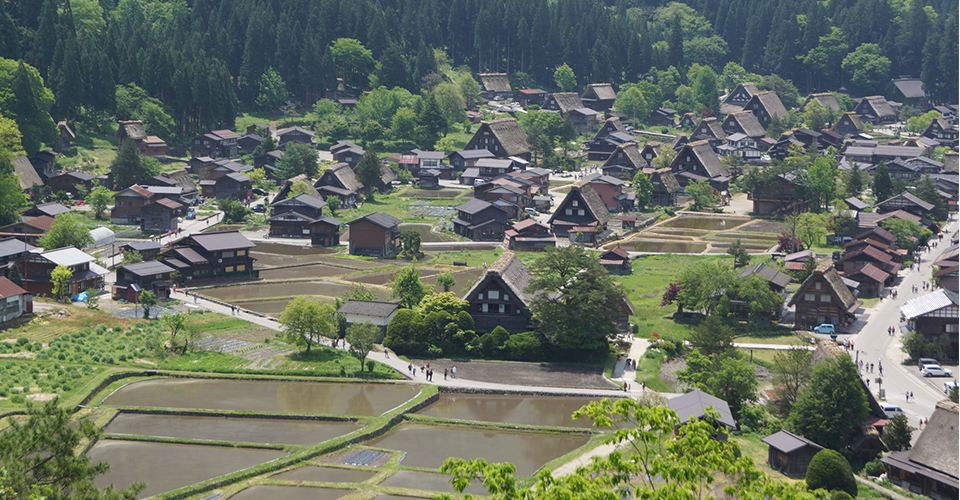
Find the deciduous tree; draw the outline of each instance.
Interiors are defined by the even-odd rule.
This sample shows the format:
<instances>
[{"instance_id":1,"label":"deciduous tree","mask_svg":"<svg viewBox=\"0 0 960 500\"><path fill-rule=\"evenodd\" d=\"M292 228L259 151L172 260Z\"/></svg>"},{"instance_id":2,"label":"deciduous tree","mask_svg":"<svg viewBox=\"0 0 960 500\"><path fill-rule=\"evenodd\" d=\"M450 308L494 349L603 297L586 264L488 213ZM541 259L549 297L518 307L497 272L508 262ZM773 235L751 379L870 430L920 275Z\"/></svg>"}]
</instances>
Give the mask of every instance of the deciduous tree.
<instances>
[{"instance_id":1,"label":"deciduous tree","mask_svg":"<svg viewBox=\"0 0 960 500\"><path fill-rule=\"evenodd\" d=\"M653 189L653 185L648 175L641 170L639 170L633 180L633 184L635 192L637 208L642 210L647 207L651 200Z\"/></svg>"},{"instance_id":2,"label":"deciduous tree","mask_svg":"<svg viewBox=\"0 0 960 500\"><path fill-rule=\"evenodd\" d=\"M308 145L296 143L288 145L283 155L277 162L277 166L281 173L281 176L288 179L298 175L303 174L311 179L317 176L319 169L317 152Z\"/></svg>"},{"instance_id":3,"label":"deciduous tree","mask_svg":"<svg viewBox=\"0 0 960 500\"><path fill-rule=\"evenodd\" d=\"M69 291L69 281L73 275L73 271L69 268L59 264L51 273L50 278L53 285L53 293L58 299L62 299Z\"/></svg>"},{"instance_id":4,"label":"deciduous tree","mask_svg":"<svg viewBox=\"0 0 960 500\"><path fill-rule=\"evenodd\" d=\"M46 249L54 249L73 246L81 250L94 243L89 231L80 220L79 215L68 212L56 215L50 230L39 239L39 245Z\"/></svg>"},{"instance_id":5,"label":"deciduous tree","mask_svg":"<svg viewBox=\"0 0 960 500\"><path fill-rule=\"evenodd\" d=\"M143 319L150 319L150 314L151 308L158 304L158 300L155 294L151 291L143 291L140 295L140 304L143 309Z\"/></svg>"},{"instance_id":6,"label":"deciduous tree","mask_svg":"<svg viewBox=\"0 0 960 500\"><path fill-rule=\"evenodd\" d=\"M788 427L793 431L827 448L841 449L853 429L868 412L867 399L862 387L856 368L848 355L842 354L835 358L826 358L814 365L809 382L800 392L787 421Z\"/></svg>"},{"instance_id":7,"label":"deciduous tree","mask_svg":"<svg viewBox=\"0 0 960 500\"><path fill-rule=\"evenodd\" d=\"M113 192L103 186L98 186L85 197L86 203L90 206L94 213L94 217L98 219L102 218L107 207L113 200Z\"/></svg>"},{"instance_id":8,"label":"deciduous tree","mask_svg":"<svg viewBox=\"0 0 960 500\"><path fill-rule=\"evenodd\" d=\"M749 265L751 258L747 251L743 246L739 237L735 242L731 244L726 253L732 256L734 260L734 269L735 269Z\"/></svg>"},{"instance_id":9,"label":"deciduous tree","mask_svg":"<svg viewBox=\"0 0 960 500\"><path fill-rule=\"evenodd\" d=\"M117 156L111 164L110 171L113 182L120 190L160 174L159 163L152 159L141 156L132 140L125 140L121 142Z\"/></svg>"},{"instance_id":10,"label":"deciduous tree","mask_svg":"<svg viewBox=\"0 0 960 500\"><path fill-rule=\"evenodd\" d=\"M777 396L776 405L780 412L781 416L786 417L797 400L801 391L808 383L811 369L810 365L812 356L811 352L805 349L794 348L779 352L775 355L771 373L773 377L774 390Z\"/></svg>"},{"instance_id":11,"label":"deciduous tree","mask_svg":"<svg viewBox=\"0 0 960 500\"><path fill-rule=\"evenodd\" d=\"M347 328L346 339L349 346L349 353L360 361L361 369L362 373L367 357L374 347L380 332L379 328L367 322L353 324Z\"/></svg>"},{"instance_id":12,"label":"deciduous tree","mask_svg":"<svg viewBox=\"0 0 960 500\"><path fill-rule=\"evenodd\" d=\"M399 298L402 306L410 308L416 307L427 294L431 293L430 287L420 281L420 276L416 265L409 265L394 273L394 279L388 284L391 289L391 298Z\"/></svg>"},{"instance_id":13,"label":"deciduous tree","mask_svg":"<svg viewBox=\"0 0 960 500\"><path fill-rule=\"evenodd\" d=\"M891 451L902 451L910 449L913 429L909 424L906 415L899 414L890 420L890 424L884 427L883 441Z\"/></svg>"},{"instance_id":14,"label":"deciduous tree","mask_svg":"<svg viewBox=\"0 0 960 500\"><path fill-rule=\"evenodd\" d=\"M383 181L381 180L383 166L377 154L372 149L368 149L361 158L355 169L357 180L363 184L367 192L368 196L371 196L373 191Z\"/></svg>"},{"instance_id":15,"label":"deciduous tree","mask_svg":"<svg viewBox=\"0 0 960 500\"><path fill-rule=\"evenodd\" d=\"M437 286L443 287L443 292L449 292L452 287L456 285L456 281L452 273L448 271L439 274L437 278Z\"/></svg>"},{"instance_id":16,"label":"deciduous tree","mask_svg":"<svg viewBox=\"0 0 960 500\"><path fill-rule=\"evenodd\" d=\"M719 201L719 196L709 182L705 180L689 182L685 189L685 193L690 196L693 200L692 210L699 211L707 207L715 206Z\"/></svg>"},{"instance_id":17,"label":"deciduous tree","mask_svg":"<svg viewBox=\"0 0 960 500\"><path fill-rule=\"evenodd\" d=\"M336 312L331 304L325 304L315 300L310 300L304 297L297 297L286 306L278 321L283 325L286 337L297 346L305 347L305 351L308 355L313 345L318 344L325 338L332 339L335 335L334 315Z\"/></svg>"},{"instance_id":18,"label":"deciduous tree","mask_svg":"<svg viewBox=\"0 0 960 500\"><path fill-rule=\"evenodd\" d=\"M122 265L126 265L138 263L143 262L143 257L138 251L134 250L129 250L124 252L123 251Z\"/></svg>"}]
</instances>

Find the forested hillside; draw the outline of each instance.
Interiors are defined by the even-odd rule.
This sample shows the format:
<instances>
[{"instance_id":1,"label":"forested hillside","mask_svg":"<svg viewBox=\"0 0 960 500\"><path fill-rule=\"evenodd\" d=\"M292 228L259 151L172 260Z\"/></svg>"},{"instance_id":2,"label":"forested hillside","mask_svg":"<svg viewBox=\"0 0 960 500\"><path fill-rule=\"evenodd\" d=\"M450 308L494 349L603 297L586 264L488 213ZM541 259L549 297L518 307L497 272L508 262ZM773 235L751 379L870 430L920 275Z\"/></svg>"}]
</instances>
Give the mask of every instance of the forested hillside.
<instances>
[{"instance_id":1,"label":"forested hillside","mask_svg":"<svg viewBox=\"0 0 960 500\"><path fill-rule=\"evenodd\" d=\"M518 85L555 88L554 70L566 62L581 85L591 82L630 83L674 66L681 81L693 63L712 67L719 75L726 67L764 75L775 74L792 81L801 92L834 91L844 85L854 94L883 93L890 78L902 75L920 76L936 102L958 102L958 9L956 0L689 0L685 3L669 3L665 0L622 0L615 3L596 0L169 0L0 0L0 58L22 59L37 70L55 97L52 117L115 116L167 111L178 134L231 126L239 106L254 107L266 69L272 67L290 90L311 101L341 77L352 92L371 88L371 84L403 87L414 92L437 68L436 48L446 53L454 67L465 64L473 71L508 72ZM114 94L115 85L136 84L137 88Z\"/></svg>"}]
</instances>

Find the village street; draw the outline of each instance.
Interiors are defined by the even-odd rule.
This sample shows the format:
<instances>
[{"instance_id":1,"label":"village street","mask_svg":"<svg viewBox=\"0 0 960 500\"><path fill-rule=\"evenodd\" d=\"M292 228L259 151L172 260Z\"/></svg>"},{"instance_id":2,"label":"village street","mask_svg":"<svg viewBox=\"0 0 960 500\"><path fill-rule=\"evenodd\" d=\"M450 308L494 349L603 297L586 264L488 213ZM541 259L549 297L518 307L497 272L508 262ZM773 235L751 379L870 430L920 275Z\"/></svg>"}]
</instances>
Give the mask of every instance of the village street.
<instances>
[{"instance_id":1,"label":"village street","mask_svg":"<svg viewBox=\"0 0 960 500\"><path fill-rule=\"evenodd\" d=\"M855 350L851 355L855 361L859 358L865 362L883 363L883 377L876 368L873 374L861 372L865 379L869 378L869 386L874 395L878 393L877 378L881 378L887 402L901 407L908 418L911 426L918 427L920 418L929 418L937 402L945 398L944 383L952 378L924 378L920 375L918 366L901 364L909 356L900 349L902 337L906 330L900 327L900 307L908 300L929 292L923 290L922 283L931 279L932 262L949 248L950 237L957 232L958 224L956 219L947 225L937 247L923 253L920 271L907 269L901 272L897 299L884 298L873 308L866 311L870 315L858 333L848 338L853 341ZM886 330L892 326L897 327L896 335L890 336ZM906 391L913 391L914 398L906 402ZM917 285L920 291L916 294L911 291L911 285ZM957 367L952 365L951 369L957 376ZM913 438L917 438L919 433L915 431Z\"/></svg>"}]
</instances>

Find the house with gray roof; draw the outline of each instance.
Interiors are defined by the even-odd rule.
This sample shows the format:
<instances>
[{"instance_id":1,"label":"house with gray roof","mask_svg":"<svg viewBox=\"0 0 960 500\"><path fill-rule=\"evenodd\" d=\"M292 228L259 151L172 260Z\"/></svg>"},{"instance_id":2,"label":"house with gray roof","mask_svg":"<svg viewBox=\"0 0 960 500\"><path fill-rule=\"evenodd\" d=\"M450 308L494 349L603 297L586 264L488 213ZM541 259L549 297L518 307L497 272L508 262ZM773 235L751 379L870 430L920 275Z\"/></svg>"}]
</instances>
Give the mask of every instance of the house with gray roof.
<instances>
[{"instance_id":1,"label":"house with gray roof","mask_svg":"<svg viewBox=\"0 0 960 500\"><path fill-rule=\"evenodd\" d=\"M617 117L610 117L605 120L599 130L590 141L585 142L584 146L587 151L588 161L603 161L607 160L612 152L619 146L628 142L637 142L635 138L627 132L621 120Z\"/></svg>"},{"instance_id":2,"label":"house with gray roof","mask_svg":"<svg viewBox=\"0 0 960 500\"><path fill-rule=\"evenodd\" d=\"M356 178L355 172L348 163L338 163L327 168L314 185L319 195L325 199L332 194L340 197L341 201L348 204L357 199L365 186Z\"/></svg>"},{"instance_id":3,"label":"house with gray roof","mask_svg":"<svg viewBox=\"0 0 960 500\"><path fill-rule=\"evenodd\" d=\"M400 231L399 227L401 220L385 213L375 212L358 218L348 223L349 231L349 254L354 255L364 255L381 257L391 255L400 250L400 243L399 239Z\"/></svg>"},{"instance_id":4,"label":"house with gray roof","mask_svg":"<svg viewBox=\"0 0 960 500\"><path fill-rule=\"evenodd\" d=\"M25 267L22 272L24 279L24 288L34 294L53 294L54 285L51 279L51 273L56 267L61 265L70 269L73 274L67 282L67 291L65 295L74 296L91 288L100 289L104 287L104 279L109 271L95 263L95 258L77 248L70 246L38 253L33 253L28 257Z\"/></svg>"},{"instance_id":5,"label":"house with gray roof","mask_svg":"<svg viewBox=\"0 0 960 500\"><path fill-rule=\"evenodd\" d=\"M809 95L799 109L800 112L804 112L805 108L810 102L815 101L821 105L835 112L840 112L841 108L840 104L835 95L829 92L823 93L814 93Z\"/></svg>"},{"instance_id":6,"label":"house with gray roof","mask_svg":"<svg viewBox=\"0 0 960 500\"><path fill-rule=\"evenodd\" d=\"M900 307L901 315L906 319L909 330L918 333L928 340L935 341L945 334L949 337L951 345L950 351L941 353L942 361L956 362L958 355L958 334L957 329L958 317L958 292L942 288L934 291L912 298Z\"/></svg>"},{"instance_id":7,"label":"house with gray roof","mask_svg":"<svg viewBox=\"0 0 960 500\"><path fill-rule=\"evenodd\" d=\"M857 104L853 111L863 120L875 125L879 125L893 123L897 121L898 115L896 111L883 96L878 95L876 96L863 97Z\"/></svg>"},{"instance_id":8,"label":"house with gray roof","mask_svg":"<svg viewBox=\"0 0 960 500\"><path fill-rule=\"evenodd\" d=\"M858 134L864 130L864 128L859 116L854 112L845 112L835 121L830 130L842 136L853 135Z\"/></svg>"},{"instance_id":9,"label":"house with gray roof","mask_svg":"<svg viewBox=\"0 0 960 500\"><path fill-rule=\"evenodd\" d=\"M137 302L142 291L151 291L159 298L169 298L170 282L170 275L175 269L160 261L151 260L138 263L122 265L117 270L117 280L112 287L112 296L114 300L123 299L132 302Z\"/></svg>"},{"instance_id":10,"label":"house with gray roof","mask_svg":"<svg viewBox=\"0 0 960 500\"><path fill-rule=\"evenodd\" d=\"M957 403L946 399L937 403L933 413L910 450L893 452L879 460L887 466L887 476L890 481L910 491L937 499L960 498L960 480L958 480L958 446L960 421Z\"/></svg>"},{"instance_id":11,"label":"house with gray roof","mask_svg":"<svg viewBox=\"0 0 960 500\"><path fill-rule=\"evenodd\" d=\"M766 131L759 121L756 115L748 111L742 111L735 113L729 114L724 120L721 127L728 136L739 133L756 140L766 136Z\"/></svg>"},{"instance_id":12,"label":"house with gray roof","mask_svg":"<svg viewBox=\"0 0 960 500\"><path fill-rule=\"evenodd\" d=\"M481 96L487 100L500 100L512 98L513 94L512 88L509 81L507 73L480 73L477 75L481 88Z\"/></svg>"},{"instance_id":13,"label":"house with gray roof","mask_svg":"<svg viewBox=\"0 0 960 500\"><path fill-rule=\"evenodd\" d=\"M610 214L601 198L588 179L582 179L572 185L570 189L551 216L548 222L555 234L559 236L567 236L572 232L587 232L586 228L592 228L594 233L605 229L610 218Z\"/></svg>"},{"instance_id":14,"label":"house with gray roof","mask_svg":"<svg viewBox=\"0 0 960 500\"><path fill-rule=\"evenodd\" d=\"M903 192L888 199L876 204L876 212L882 214L902 210L920 217L926 217L928 213L934 209L933 205L919 198L908 191Z\"/></svg>"},{"instance_id":15,"label":"house with gray roof","mask_svg":"<svg viewBox=\"0 0 960 500\"><path fill-rule=\"evenodd\" d=\"M400 309L400 304L393 302L369 300L360 300L350 299L337 310L337 313L344 315L348 329L351 325L367 323L377 327L380 331L377 341L377 343L381 343L386 334L387 327L393 318Z\"/></svg>"},{"instance_id":16,"label":"house with gray roof","mask_svg":"<svg viewBox=\"0 0 960 500\"><path fill-rule=\"evenodd\" d=\"M787 305L795 307L795 323L798 328L805 327L811 328L817 325L825 323L833 324L839 327L848 325L856 319L857 312L863 302L856 299L841 278L832 261L827 261L818 265L793 295Z\"/></svg>"},{"instance_id":17,"label":"house with gray roof","mask_svg":"<svg viewBox=\"0 0 960 500\"><path fill-rule=\"evenodd\" d=\"M752 275L759 275L768 282L771 289L781 294L785 292L786 288L792 280L791 276L778 270L774 267L762 263L756 265L745 267L739 274L740 277L746 277Z\"/></svg>"},{"instance_id":18,"label":"house with gray roof","mask_svg":"<svg viewBox=\"0 0 960 500\"><path fill-rule=\"evenodd\" d=\"M468 312L474 320L475 328L478 333L491 331L499 325L511 333L519 333L529 331L532 312L530 308L534 295L526 291L533 277L512 251L505 251L491 264L463 297L468 303Z\"/></svg>"},{"instance_id":19,"label":"house with gray roof","mask_svg":"<svg viewBox=\"0 0 960 500\"><path fill-rule=\"evenodd\" d=\"M718 191L726 191L729 181L729 173L708 141L703 140L689 143L683 146L670 166L681 186L685 188L690 182L706 180Z\"/></svg>"},{"instance_id":20,"label":"house with gray roof","mask_svg":"<svg viewBox=\"0 0 960 500\"><path fill-rule=\"evenodd\" d=\"M24 267L24 261L36 247L28 243L26 243L14 237L8 237L0 239L0 276L8 276L11 267L16 265L22 274Z\"/></svg>"},{"instance_id":21,"label":"house with gray roof","mask_svg":"<svg viewBox=\"0 0 960 500\"><path fill-rule=\"evenodd\" d=\"M728 403L721 399L700 390L694 390L680 396L673 398L668 401L667 406L676 413L681 423L685 423L692 418L703 419L706 414L706 409L711 408L718 413L717 423L729 429L735 429L737 425L736 421L731 412ZM720 438L725 440L725 436L721 435Z\"/></svg>"},{"instance_id":22,"label":"house with gray roof","mask_svg":"<svg viewBox=\"0 0 960 500\"><path fill-rule=\"evenodd\" d=\"M583 104L587 107L596 111L605 111L611 108L615 101L617 96L615 91L610 83L595 83L587 85L580 97Z\"/></svg>"},{"instance_id":23,"label":"house with gray roof","mask_svg":"<svg viewBox=\"0 0 960 500\"><path fill-rule=\"evenodd\" d=\"M43 215L51 217L55 217L60 214L72 211L72 209L56 202L45 203L37 204L35 207L28 210L23 213L24 216L35 217Z\"/></svg>"},{"instance_id":24,"label":"house with gray roof","mask_svg":"<svg viewBox=\"0 0 960 500\"><path fill-rule=\"evenodd\" d=\"M252 268L255 260L249 253L256 245L238 231L220 231L216 232L198 233L183 238L177 242L176 246L162 251L163 262L180 271L183 279L187 281L215 279L221 279L226 277L255 278L260 274Z\"/></svg>"},{"instance_id":25,"label":"house with gray roof","mask_svg":"<svg viewBox=\"0 0 960 500\"><path fill-rule=\"evenodd\" d=\"M823 447L801 436L782 430L765 437L761 441L768 445L768 458L767 462L770 467L789 476L805 476L811 460Z\"/></svg>"},{"instance_id":26,"label":"house with gray roof","mask_svg":"<svg viewBox=\"0 0 960 500\"><path fill-rule=\"evenodd\" d=\"M31 162L26 156L18 156L14 161L14 172L18 179L21 189L29 193L35 186L43 186L44 184L37 170Z\"/></svg>"},{"instance_id":27,"label":"house with gray roof","mask_svg":"<svg viewBox=\"0 0 960 500\"><path fill-rule=\"evenodd\" d=\"M466 150L473 150L484 149L488 150L498 158L506 158L512 156L516 156L529 161L531 157L531 148L527 140L527 136L515 118L501 118L495 120L483 122L465 147Z\"/></svg>"},{"instance_id":28,"label":"house with gray roof","mask_svg":"<svg viewBox=\"0 0 960 500\"><path fill-rule=\"evenodd\" d=\"M601 171L606 175L624 180L632 180L638 171L646 170L648 169L652 171L650 164L642 155L639 145L634 141L621 143L611 152L602 166Z\"/></svg>"},{"instance_id":29,"label":"house with gray roof","mask_svg":"<svg viewBox=\"0 0 960 500\"><path fill-rule=\"evenodd\" d=\"M562 92L558 93L548 94L541 109L544 111L551 111L558 112L566 117L568 113L574 110L586 107L581 100L578 94L574 92Z\"/></svg>"},{"instance_id":30,"label":"house with gray roof","mask_svg":"<svg viewBox=\"0 0 960 500\"><path fill-rule=\"evenodd\" d=\"M708 141L711 146L715 148L726 142L727 132L722 128L722 123L714 117L708 117L701 120L697 125L689 137L689 141L700 141L704 140ZM679 149L677 146L673 149Z\"/></svg>"},{"instance_id":31,"label":"house with gray roof","mask_svg":"<svg viewBox=\"0 0 960 500\"><path fill-rule=\"evenodd\" d=\"M779 97L774 91L761 92L751 97L751 98L744 107L744 110L752 112L757 118L761 126L765 129L769 128L774 118L782 117L787 115L787 111Z\"/></svg>"},{"instance_id":32,"label":"house with gray roof","mask_svg":"<svg viewBox=\"0 0 960 500\"><path fill-rule=\"evenodd\" d=\"M755 84L751 82L745 82L737 85L728 95L724 97L720 105L719 115L726 115L741 111L750 99L759 92Z\"/></svg>"},{"instance_id":33,"label":"house with gray roof","mask_svg":"<svg viewBox=\"0 0 960 500\"><path fill-rule=\"evenodd\" d=\"M451 220L455 233L474 241L494 241L499 242L504 239L504 232L509 229L510 225L509 221L510 215L507 211L492 203L481 199L473 198L455 207L458 215Z\"/></svg>"}]
</instances>

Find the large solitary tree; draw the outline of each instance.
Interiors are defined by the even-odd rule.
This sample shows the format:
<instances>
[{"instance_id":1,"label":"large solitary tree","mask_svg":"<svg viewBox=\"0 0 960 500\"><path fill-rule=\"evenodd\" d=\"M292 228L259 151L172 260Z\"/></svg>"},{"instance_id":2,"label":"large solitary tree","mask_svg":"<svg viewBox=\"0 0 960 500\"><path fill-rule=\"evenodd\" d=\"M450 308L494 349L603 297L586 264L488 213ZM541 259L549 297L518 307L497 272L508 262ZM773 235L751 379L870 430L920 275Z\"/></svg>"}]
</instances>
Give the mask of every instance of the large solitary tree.
<instances>
[{"instance_id":1,"label":"large solitary tree","mask_svg":"<svg viewBox=\"0 0 960 500\"><path fill-rule=\"evenodd\" d=\"M297 346L305 347L305 352L309 353L313 345L318 344L325 338L334 338L335 332L334 316L336 312L331 304L325 304L315 300L310 300L304 297L297 297L287 305L280 317L279 321L285 330L286 337Z\"/></svg>"},{"instance_id":2,"label":"large solitary tree","mask_svg":"<svg viewBox=\"0 0 960 500\"><path fill-rule=\"evenodd\" d=\"M558 348L598 352L606 347L608 337L617 332L614 319L622 315L624 304L624 294L595 257L578 245L550 249L530 266L533 276L527 289L527 293L535 293L532 303L534 319L542 333L553 341Z\"/></svg>"},{"instance_id":3,"label":"large solitary tree","mask_svg":"<svg viewBox=\"0 0 960 500\"><path fill-rule=\"evenodd\" d=\"M814 367L808 385L802 389L786 423L791 430L827 448L842 449L853 428L858 424L868 411L867 397L864 393L856 368L848 355L844 354L836 358L829 358L819 361Z\"/></svg>"},{"instance_id":4,"label":"large solitary tree","mask_svg":"<svg viewBox=\"0 0 960 500\"><path fill-rule=\"evenodd\" d=\"M117 188L123 189L160 174L160 167L158 162L151 158L141 156L133 141L128 139L121 142L117 156L109 167L113 182Z\"/></svg>"}]
</instances>

